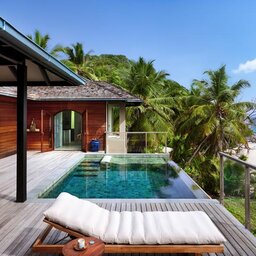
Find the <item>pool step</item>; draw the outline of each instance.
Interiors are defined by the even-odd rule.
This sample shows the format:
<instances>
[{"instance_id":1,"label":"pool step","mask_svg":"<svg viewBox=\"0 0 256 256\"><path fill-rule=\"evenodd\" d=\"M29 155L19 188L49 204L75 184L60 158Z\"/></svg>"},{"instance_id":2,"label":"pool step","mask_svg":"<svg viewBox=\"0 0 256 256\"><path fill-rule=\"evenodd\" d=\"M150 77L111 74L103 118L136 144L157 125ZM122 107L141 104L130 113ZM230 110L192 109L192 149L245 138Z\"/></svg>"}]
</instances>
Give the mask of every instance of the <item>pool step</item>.
<instances>
[{"instance_id":1,"label":"pool step","mask_svg":"<svg viewBox=\"0 0 256 256\"><path fill-rule=\"evenodd\" d=\"M81 177L94 176L98 176L98 173L96 172L80 172L78 173L77 173L73 176L77 177Z\"/></svg>"},{"instance_id":2,"label":"pool step","mask_svg":"<svg viewBox=\"0 0 256 256\"><path fill-rule=\"evenodd\" d=\"M100 164L100 160L85 160L80 163L81 164Z\"/></svg>"},{"instance_id":3,"label":"pool step","mask_svg":"<svg viewBox=\"0 0 256 256\"><path fill-rule=\"evenodd\" d=\"M81 171L86 172L98 172L99 170L100 169L92 168L90 169L84 169Z\"/></svg>"},{"instance_id":4,"label":"pool step","mask_svg":"<svg viewBox=\"0 0 256 256\"><path fill-rule=\"evenodd\" d=\"M87 159L87 160L82 161L79 165L77 169L78 169L78 173L74 175L78 177L91 176L95 176L99 175L97 173L100 169L100 161L95 160L91 160Z\"/></svg>"},{"instance_id":5,"label":"pool step","mask_svg":"<svg viewBox=\"0 0 256 256\"><path fill-rule=\"evenodd\" d=\"M100 163L103 164L105 164L110 163L110 162L112 158L112 156L104 156Z\"/></svg>"},{"instance_id":6,"label":"pool step","mask_svg":"<svg viewBox=\"0 0 256 256\"><path fill-rule=\"evenodd\" d=\"M83 167L85 166L79 166L77 169L80 171L84 172L89 171L99 171L100 170L100 166L89 166Z\"/></svg>"},{"instance_id":7,"label":"pool step","mask_svg":"<svg viewBox=\"0 0 256 256\"><path fill-rule=\"evenodd\" d=\"M79 164L82 166L86 166L84 167L89 166L99 166L99 162L96 163L92 162L94 163L88 162L83 162Z\"/></svg>"}]
</instances>

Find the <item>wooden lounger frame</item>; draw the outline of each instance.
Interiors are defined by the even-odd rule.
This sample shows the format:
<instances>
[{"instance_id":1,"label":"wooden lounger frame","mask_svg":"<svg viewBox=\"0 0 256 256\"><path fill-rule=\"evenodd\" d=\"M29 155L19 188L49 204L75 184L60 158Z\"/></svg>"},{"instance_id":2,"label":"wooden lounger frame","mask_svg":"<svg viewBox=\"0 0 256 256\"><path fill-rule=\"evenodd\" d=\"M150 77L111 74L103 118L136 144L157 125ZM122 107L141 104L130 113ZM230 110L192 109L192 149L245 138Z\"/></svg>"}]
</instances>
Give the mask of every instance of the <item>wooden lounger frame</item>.
<instances>
[{"instance_id":1,"label":"wooden lounger frame","mask_svg":"<svg viewBox=\"0 0 256 256\"><path fill-rule=\"evenodd\" d=\"M116 244L105 244L105 253L114 253L112 254L121 253L193 253L196 255L200 255L203 253L220 253L224 252L224 245L222 244L217 245L213 244L201 245L145 245ZM67 233L71 236L78 238L81 237L85 237L85 236L73 230L64 227L60 225L50 221L46 219L44 220L48 225L44 231L38 237L33 245L32 249L34 252L47 253L56 253L60 254L64 245L62 244L45 244L43 243L52 228L55 228L63 232Z\"/></svg>"}]
</instances>

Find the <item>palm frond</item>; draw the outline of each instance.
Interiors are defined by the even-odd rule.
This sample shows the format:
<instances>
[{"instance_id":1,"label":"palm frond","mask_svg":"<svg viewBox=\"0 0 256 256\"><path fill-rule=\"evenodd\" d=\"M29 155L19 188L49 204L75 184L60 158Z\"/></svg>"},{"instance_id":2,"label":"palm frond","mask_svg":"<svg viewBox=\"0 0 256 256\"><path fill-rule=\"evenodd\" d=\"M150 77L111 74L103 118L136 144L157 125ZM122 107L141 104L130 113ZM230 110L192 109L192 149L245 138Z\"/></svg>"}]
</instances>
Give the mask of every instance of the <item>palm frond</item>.
<instances>
[{"instance_id":1,"label":"palm frond","mask_svg":"<svg viewBox=\"0 0 256 256\"><path fill-rule=\"evenodd\" d=\"M237 91L240 92L241 90L242 89L247 88L251 86L249 82L246 80L239 80L238 82L231 86L231 90Z\"/></svg>"}]
</instances>

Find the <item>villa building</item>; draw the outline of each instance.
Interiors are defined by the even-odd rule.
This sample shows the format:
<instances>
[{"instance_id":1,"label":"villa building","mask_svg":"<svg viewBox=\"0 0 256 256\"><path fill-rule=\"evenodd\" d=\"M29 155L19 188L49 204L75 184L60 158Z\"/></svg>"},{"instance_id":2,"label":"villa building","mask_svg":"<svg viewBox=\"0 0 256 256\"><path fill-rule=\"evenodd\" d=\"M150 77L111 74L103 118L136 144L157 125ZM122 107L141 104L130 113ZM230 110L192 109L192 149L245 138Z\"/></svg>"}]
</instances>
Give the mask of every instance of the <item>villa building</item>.
<instances>
[{"instance_id":1,"label":"villa building","mask_svg":"<svg viewBox=\"0 0 256 256\"><path fill-rule=\"evenodd\" d=\"M125 118L125 110L126 106L137 105L141 103L140 99L135 97L124 90L105 82L87 81L85 85L75 86L28 86L27 140L27 150L39 150L42 152L54 150L75 150L90 151L90 144L93 139L99 140L100 144L99 150L111 153L124 153L124 147L119 147L119 144L123 145L124 139L122 135L125 130L126 125ZM1 133L0 140L0 158L12 154L16 152L16 101L17 87L0 87L0 129ZM114 117L119 119L119 126L114 129L113 125ZM120 136L111 136L107 134L114 132L120 132Z\"/></svg>"}]
</instances>

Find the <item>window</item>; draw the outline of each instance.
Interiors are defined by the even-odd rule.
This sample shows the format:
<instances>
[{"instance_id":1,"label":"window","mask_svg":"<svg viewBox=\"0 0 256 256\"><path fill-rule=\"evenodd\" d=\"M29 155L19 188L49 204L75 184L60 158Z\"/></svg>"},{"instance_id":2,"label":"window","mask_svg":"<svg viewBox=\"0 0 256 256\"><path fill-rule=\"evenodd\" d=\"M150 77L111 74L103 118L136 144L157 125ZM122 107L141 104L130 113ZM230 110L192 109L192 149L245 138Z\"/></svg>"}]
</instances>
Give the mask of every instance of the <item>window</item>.
<instances>
[{"instance_id":1,"label":"window","mask_svg":"<svg viewBox=\"0 0 256 256\"><path fill-rule=\"evenodd\" d=\"M108 132L119 133L120 129L120 120L119 122L120 116L120 107L118 106L113 105L109 105L108 108Z\"/></svg>"}]
</instances>

